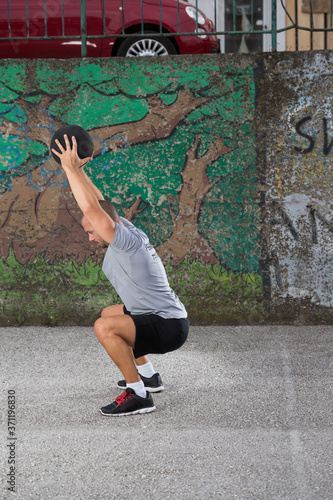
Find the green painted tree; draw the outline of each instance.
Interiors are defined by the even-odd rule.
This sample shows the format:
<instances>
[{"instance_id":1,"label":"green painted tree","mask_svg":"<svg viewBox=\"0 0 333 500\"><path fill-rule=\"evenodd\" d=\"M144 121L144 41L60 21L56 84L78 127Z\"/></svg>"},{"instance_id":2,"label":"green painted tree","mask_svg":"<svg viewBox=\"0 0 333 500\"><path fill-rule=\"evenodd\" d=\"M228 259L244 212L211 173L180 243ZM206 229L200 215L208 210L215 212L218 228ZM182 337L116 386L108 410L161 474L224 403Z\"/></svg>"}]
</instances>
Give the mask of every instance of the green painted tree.
<instances>
[{"instance_id":1,"label":"green painted tree","mask_svg":"<svg viewBox=\"0 0 333 500\"><path fill-rule=\"evenodd\" d=\"M14 226L22 232L22 239L12 243L23 261L40 251L53 256L56 243L58 259L69 249L75 251L81 261L93 250L88 245L82 249L82 231L78 223L79 214L68 191L64 175L49 156L48 147L54 129L66 123L77 123L89 130L95 142L95 160L88 166L88 172L107 198L114 202L131 219L148 232L164 259L174 258L176 264L187 258L200 258L207 262L221 261L233 268L253 269L256 265L254 246L256 239L256 211L245 208L244 199L255 205L254 187L255 183L254 136L251 127L253 108L253 87L251 71L232 68L223 76L218 66L184 62L170 61L153 65L145 61L114 63L110 74L110 66L82 62L66 75L67 89L63 91L60 65L53 67L46 63L38 63L36 73L36 92L27 94L7 85L7 94L3 99L0 131L3 137L10 138L13 150L31 144L29 156L13 162L13 157L8 157L1 203L5 208L0 215L2 249L7 246ZM63 232L72 220L70 247ZM235 259L237 245L244 249L242 261ZM25 236L24 228L35 230ZM60 233L62 239L49 237ZM48 124L41 130L40 123ZM26 249L23 257L22 244Z\"/></svg>"}]
</instances>

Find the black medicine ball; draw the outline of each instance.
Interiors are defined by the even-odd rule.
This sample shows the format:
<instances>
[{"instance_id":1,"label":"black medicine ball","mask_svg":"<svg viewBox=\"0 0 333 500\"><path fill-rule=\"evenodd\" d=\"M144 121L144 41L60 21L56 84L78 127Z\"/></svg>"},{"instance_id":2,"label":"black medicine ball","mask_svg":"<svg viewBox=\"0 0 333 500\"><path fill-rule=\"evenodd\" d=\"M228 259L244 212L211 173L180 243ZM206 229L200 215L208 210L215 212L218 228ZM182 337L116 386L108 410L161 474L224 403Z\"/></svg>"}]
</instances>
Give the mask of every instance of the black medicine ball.
<instances>
[{"instance_id":1,"label":"black medicine ball","mask_svg":"<svg viewBox=\"0 0 333 500\"><path fill-rule=\"evenodd\" d=\"M60 150L55 142L56 138L61 144L65 149L66 147L64 137L65 133L68 137L71 148L72 148L72 136L76 137L77 147L77 153L79 158L83 159L87 157L92 157L93 151L93 141L91 137L88 132L81 127L76 125L67 125L57 130L53 136L51 140L50 147L51 152L54 158L58 164L61 164L61 160L57 155L52 152L52 149L54 149L60 153Z\"/></svg>"}]
</instances>

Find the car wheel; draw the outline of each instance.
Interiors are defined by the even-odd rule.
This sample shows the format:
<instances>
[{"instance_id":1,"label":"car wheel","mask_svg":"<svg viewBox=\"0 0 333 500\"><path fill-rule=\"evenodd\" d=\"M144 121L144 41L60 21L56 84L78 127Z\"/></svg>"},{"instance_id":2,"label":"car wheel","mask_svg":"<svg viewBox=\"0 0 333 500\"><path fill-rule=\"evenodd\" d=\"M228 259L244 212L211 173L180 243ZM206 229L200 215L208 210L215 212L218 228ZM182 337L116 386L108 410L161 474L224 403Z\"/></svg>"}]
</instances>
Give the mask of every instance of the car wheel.
<instances>
[{"instance_id":1,"label":"car wheel","mask_svg":"<svg viewBox=\"0 0 333 500\"><path fill-rule=\"evenodd\" d=\"M172 42L166 38L159 37L157 38L152 37L146 38L143 36L141 37L135 37L126 39L122 44L119 49L117 56L133 57L154 56L162 56L173 55L178 54Z\"/></svg>"}]
</instances>

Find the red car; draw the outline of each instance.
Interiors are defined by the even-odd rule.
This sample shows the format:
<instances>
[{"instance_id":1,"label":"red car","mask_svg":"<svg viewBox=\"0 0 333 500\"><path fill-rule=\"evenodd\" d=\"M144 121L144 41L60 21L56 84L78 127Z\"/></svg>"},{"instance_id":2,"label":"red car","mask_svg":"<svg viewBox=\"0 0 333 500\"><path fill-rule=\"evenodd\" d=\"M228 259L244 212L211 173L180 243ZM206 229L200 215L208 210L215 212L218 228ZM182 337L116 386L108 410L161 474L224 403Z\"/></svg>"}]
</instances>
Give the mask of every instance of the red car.
<instances>
[{"instance_id":1,"label":"red car","mask_svg":"<svg viewBox=\"0 0 333 500\"><path fill-rule=\"evenodd\" d=\"M157 55L219 53L219 41L215 35L209 35L205 33L214 31L213 23L200 11L183 0L29 0L0 0L0 58L55 58L128 56L152 56ZM188 33L198 32L200 35L175 35L178 33ZM157 35L162 31L169 36ZM86 50L81 48L86 40ZM121 34L133 35L127 37Z\"/></svg>"}]
</instances>

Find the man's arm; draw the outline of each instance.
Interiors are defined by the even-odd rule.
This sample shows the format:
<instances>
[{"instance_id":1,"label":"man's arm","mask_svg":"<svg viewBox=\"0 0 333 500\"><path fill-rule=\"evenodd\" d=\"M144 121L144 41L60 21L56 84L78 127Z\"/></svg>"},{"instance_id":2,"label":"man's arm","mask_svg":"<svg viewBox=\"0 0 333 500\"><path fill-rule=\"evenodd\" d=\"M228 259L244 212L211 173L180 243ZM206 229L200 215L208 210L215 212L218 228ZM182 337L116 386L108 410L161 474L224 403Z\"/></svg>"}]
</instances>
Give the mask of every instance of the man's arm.
<instances>
[{"instance_id":1,"label":"man's arm","mask_svg":"<svg viewBox=\"0 0 333 500\"><path fill-rule=\"evenodd\" d=\"M82 212L87 218L92 226L102 239L108 243L112 243L114 238L116 224L106 212L99 205L98 200L101 195L100 191L96 188L85 173L82 174L80 167L92 158L79 159L77 152L77 145L75 137L72 138L73 144L73 148L71 149L67 135L64 135L66 147L65 150L59 141L56 142L61 152L60 154L55 149L51 150L58 155L61 160L62 166L65 172L73 194Z\"/></svg>"},{"instance_id":2,"label":"man's arm","mask_svg":"<svg viewBox=\"0 0 333 500\"><path fill-rule=\"evenodd\" d=\"M104 197L99 189L95 186L82 167L79 170L84 180L88 186L94 193L98 201L99 200L104 200Z\"/></svg>"}]
</instances>

